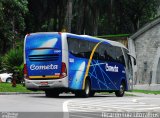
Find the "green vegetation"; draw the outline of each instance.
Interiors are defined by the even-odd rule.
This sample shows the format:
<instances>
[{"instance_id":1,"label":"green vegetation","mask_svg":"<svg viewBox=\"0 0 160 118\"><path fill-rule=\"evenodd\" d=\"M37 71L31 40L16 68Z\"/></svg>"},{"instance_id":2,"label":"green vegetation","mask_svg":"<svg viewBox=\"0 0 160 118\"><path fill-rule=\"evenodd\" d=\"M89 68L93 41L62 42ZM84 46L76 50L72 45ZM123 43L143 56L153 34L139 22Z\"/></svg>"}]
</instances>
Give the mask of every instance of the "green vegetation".
<instances>
[{"instance_id":1,"label":"green vegetation","mask_svg":"<svg viewBox=\"0 0 160 118\"><path fill-rule=\"evenodd\" d=\"M2 70L2 56L0 54L0 73Z\"/></svg>"},{"instance_id":2,"label":"green vegetation","mask_svg":"<svg viewBox=\"0 0 160 118\"><path fill-rule=\"evenodd\" d=\"M13 72L14 69L19 69L21 66L23 62L23 49L21 48L17 49L12 49L4 55L2 65L8 72Z\"/></svg>"},{"instance_id":3,"label":"green vegetation","mask_svg":"<svg viewBox=\"0 0 160 118\"><path fill-rule=\"evenodd\" d=\"M28 1L26 0L0 0L0 43L0 52L1 54L5 54L6 52L12 48L16 48L17 42L19 42L23 35L25 28L26 30L25 20L25 16L28 11L28 6L27 8Z\"/></svg>"},{"instance_id":4,"label":"green vegetation","mask_svg":"<svg viewBox=\"0 0 160 118\"><path fill-rule=\"evenodd\" d=\"M21 84L17 84L16 87L12 87L12 84L10 83L0 83L0 92L14 92L27 93L31 93L36 92L34 93L41 92L43 91L31 91L26 89L26 87Z\"/></svg>"},{"instance_id":5,"label":"green vegetation","mask_svg":"<svg viewBox=\"0 0 160 118\"><path fill-rule=\"evenodd\" d=\"M12 84L10 83L0 83L0 92L33 92L29 90L28 90L21 84L17 84L17 86L16 87L12 87Z\"/></svg>"},{"instance_id":6,"label":"green vegetation","mask_svg":"<svg viewBox=\"0 0 160 118\"><path fill-rule=\"evenodd\" d=\"M95 37L102 38L107 38L120 37L129 37L131 35L129 34L118 34L114 35L109 35L97 36Z\"/></svg>"},{"instance_id":7,"label":"green vegetation","mask_svg":"<svg viewBox=\"0 0 160 118\"><path fill-rule=\"evenodd\" d=\"M19 48L17 49L10 49L2 58L1 56L0 64L1 62L0 68L1 66L1 73L6 72L12 73L17 72L18 74L18 78L17 82L20 82L22 80L23 76L23 48Z\"/></svg>"},{"instance_id":8,"label":"green vegetation","mask_svg":"<svg viewBox=\"0 0 160 118\"><path fill-rule=\"evenodd\" d=\"M62 31L66 31L78 34L84 34L98 36L109 34L132 34L145 24L150 21L158 17L157 11L158 11L160 1L158 0L98 0L38 0L40 1L32 0L0 0L0 48L0 54L4 55L9 50L12 48L16 48L18 42L23 42L24 35L31 32L47 32ZM106 36L111 38L112 36Z\"/></svg>"},{"instance_id":9,"label":"green vegetation","mask_svg":"<svg viewBox=\"0 0 160 118\"><path fill-rule=\"evenodd\" d=\"M160 94L160 91L155 91L143 90L134 90L131 92L135 92L148 94L156 94L154 95L159 94Z\"/></svg>"},{"instance_id":10,"label":"green vegetation","mask_svg":"<svg viewBox=\"0 0 160 118\"><path fill-rule=\"evenodd\" d=\"M158 12L160 4L160 0L37 0L0 0L0 61L0 70L6 70L12 73L15 68L20 71L20 75L22 78L23 62L23 43L25 34L32 32L56 32L65 31L74 33L79 34L85 34L89 35L98 36L102 38L119 37L125 37L137 31L141 27L145 24L158 17ZM105 35L107 34L119 34L117 35Z\"/></svg>"}]
</instances>

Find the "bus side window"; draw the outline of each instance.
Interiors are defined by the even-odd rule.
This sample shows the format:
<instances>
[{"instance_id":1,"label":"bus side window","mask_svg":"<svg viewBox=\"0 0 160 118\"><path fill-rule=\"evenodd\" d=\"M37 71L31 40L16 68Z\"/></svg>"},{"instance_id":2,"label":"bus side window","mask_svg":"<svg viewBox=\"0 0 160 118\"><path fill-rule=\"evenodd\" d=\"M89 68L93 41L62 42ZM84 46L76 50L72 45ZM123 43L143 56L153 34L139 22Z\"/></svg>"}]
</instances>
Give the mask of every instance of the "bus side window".
<instances>
[{"instance_id":1,"label":"bus side window","mask_svg":"<svg viewBox=\"0 0 160 118\"><path fill-rule=\"evenodd\" d=\"M105 61L110 61L111 59L111 58L108 54L107 50L105 50L104 53Z\"/></svg>"},{"instance_id":2,"label":"bus side window","mask_svg":"<svg viewBox=\"0 0 160 118\"><path fill-rule=\"evenodd\" d=\"M105 61L105 57L104 53L105 49L105 44L100 44L98 48L99 58L99 60Z\"/></svg>"},{"instance_id":3,"label":"bus side window","mask_svg":"<svg viewBox=\"0 0 160 118\"><path fill-rule=\"evenodd\" d=\"M77 53L78 47L78 40L72 38L68 38L68 48L70 53L74 55L77 55L78 51Z\"/></svg>"},{"instance_id":4,"label":"bus side window","mask_svg":"<svg viewBox=\"0 0 160 118\"><path fill-rule=\"evenodd\" d=\"M99 58L99 53L97 52L95 52L93 56L93 59L98 60Z\"/></svg>"},{"instance_id":5,"label":"bus side window","mask_svg":"<svg viewBox=\"0 0 160 118\"><path fill-rule=\"evenodd\" d=\"M125 49L123 49L126 62L124 62L126 67L128 67L128 63L129 59L128 55L129 51Z\"/></svg>"},{"instance_id":6,"label":"bus side window","mask_svg":"<svg viewBox=\"0 0 160 118\"><path fill-rule=\"evenodd\" d=\"M123 64L125 67L125 62L123 53L121 48L119 47L115 47L116 51L116 61L119 63Z\"/></svg>"},{"instance_id":7,"label":"bus side window","mask_svg":"<svg viewBox=\"0 0 160 118\"><path fill-rule=\"evenodd\" d=\"M108 61L111 62L109 61L114 62L115 60L115 50L113 46L108 44L107 43L106 48L104 52L105 57L106 61Z\"/></svg>"}]
</instances>

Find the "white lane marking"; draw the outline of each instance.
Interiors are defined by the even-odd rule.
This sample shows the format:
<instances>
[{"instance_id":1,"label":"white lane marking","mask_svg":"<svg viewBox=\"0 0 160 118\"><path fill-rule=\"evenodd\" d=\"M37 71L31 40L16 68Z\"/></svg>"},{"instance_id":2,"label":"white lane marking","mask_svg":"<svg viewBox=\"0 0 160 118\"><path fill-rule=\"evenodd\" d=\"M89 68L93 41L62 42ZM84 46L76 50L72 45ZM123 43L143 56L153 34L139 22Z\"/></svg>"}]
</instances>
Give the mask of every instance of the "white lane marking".
<instances>
[{"instance_id":1,"label":"white lane marking","mask_svg":"<svg viewBox=\"0 0 160 118\"><path fill-rule=\"evenodd\" d=\"M88 99L82 100L84 99L69 100L64 102L63 105L63 111L66 112L71 112L69 113L78 112L87 112L85 111L92 112L102 111L105 112L110 112L114 111L118 112L127 111L125 112L134 111L146 111L155 110L153 111L160 109L160 106L158 105L148 104L144 102L138 101L141 99L134 98L125 103L123 103L124 99L116 100L114 102L109 99L108 100L104 99ZM65 118L69 118L69 114L68 113L68 117L63 117Z\"/></svg>"},{"instance_id":2,"label":"white lane marking","mask_svg":"<svg viewBox=\"0 0 160 118\"><path fill-rule=\"evenodd\" d=\"M64 102L63 105L63 112L68 112L68 103L72 100L68 100Z\"/></svg>"},{"instance_id":3,"label":"white lane marking","mask_svg":"<svg viewBox=\"0 0 160 118\"><path fill-rule=\"evenodd\" d=\"M69 114L68 105L69 102L73 100L68 100L64 102L63 105L63 118L69 118Z\"/></svg>"},{"instance_id":4,"label":"white lane marking","mask_svg":"<svg viewBox=\"0 0 160 118\"><path fill-rule=\"evenodd\" d=\"M134 99L131 101L136 103L137 101L137 99Z\"/></svg>"},{"instance_id":5,"label":"white lane marking","mask_svg":"<svg viewBox=\"0 0 160 118\"><path fill-rule=\"evenodd\" d=\"M159 109L160 107L159 105L157 105L147 104L143 102L139 102L137 99L133 99L132 102L140 104L143 104L147 106L147 107L151 107L149 108L145 108L144 106L143 110L152 110ZM136 110L142 110L142 108L136 108Z\"/></svg>"}]
</instances>

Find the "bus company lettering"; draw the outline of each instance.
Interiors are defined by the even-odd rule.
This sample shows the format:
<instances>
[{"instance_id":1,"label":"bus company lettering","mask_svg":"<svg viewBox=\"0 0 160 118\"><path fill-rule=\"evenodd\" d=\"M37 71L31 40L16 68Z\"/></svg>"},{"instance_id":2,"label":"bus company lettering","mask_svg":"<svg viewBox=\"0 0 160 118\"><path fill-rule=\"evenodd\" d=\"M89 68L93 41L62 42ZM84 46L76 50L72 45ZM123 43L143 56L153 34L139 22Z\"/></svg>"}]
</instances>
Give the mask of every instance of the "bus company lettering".
<instances>
[{"instance_id":1,"label":"bus company lettering","mask_svg":"<svg viewBox=\"0 0 160 118\"><path fill-rule=\"evenodd\" d=\"M33 70L53 70L58 69L58 65L52 65L54 64L46 65L39 65L37 66L33 64L31 66L30 64L30 69Z\"/></svg>"},{"instance_id":2,"label":"bus company lettering","mask_svg":"<svg viewBox=\"0 0 160 118\"><path fill-rule=\"evenodd\" d=\"M115 66L109 66L107 62L105 67L106 71L114 72L118 72L118 68L115 64Z\"/></svg>"}]
</instances>

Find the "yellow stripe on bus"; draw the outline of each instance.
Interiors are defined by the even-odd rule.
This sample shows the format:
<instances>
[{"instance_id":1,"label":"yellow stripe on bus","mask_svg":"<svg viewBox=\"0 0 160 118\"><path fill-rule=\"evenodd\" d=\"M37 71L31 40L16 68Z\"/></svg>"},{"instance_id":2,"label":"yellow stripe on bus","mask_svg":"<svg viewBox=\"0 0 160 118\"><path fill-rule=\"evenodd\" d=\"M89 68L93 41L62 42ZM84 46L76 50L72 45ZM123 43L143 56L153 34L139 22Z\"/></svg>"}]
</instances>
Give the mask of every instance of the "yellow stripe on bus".
<instances>
[{"instance_id":1,"label":"yellow stripe on bus","mask_svg":"<svg viewBox=\"0 0 160 118\"><path fill-rule=\"evenodd\" d=\"M95 52L95 51L99 45L99 44L103 42L104 41L101 41L95 45L91 53L87 66L84 78L83 83L83 91L85 87L85 82L89 72L90 66L93 56Z\"/></svg>"},{"instance_id":2,"label":"yellow stripe on bus","mask_svg":"<svg viewBox=\"0 0 160 118\"><path fill-rule=\"evenodd\" d=\"M30 79L34 79L45 78L54 78L52 79L56 78L59 78L59 76L29 76Z\"/></svg>"}]
</instances>

